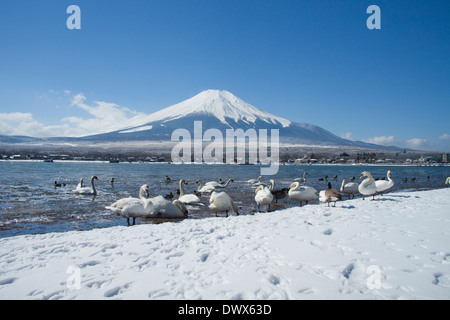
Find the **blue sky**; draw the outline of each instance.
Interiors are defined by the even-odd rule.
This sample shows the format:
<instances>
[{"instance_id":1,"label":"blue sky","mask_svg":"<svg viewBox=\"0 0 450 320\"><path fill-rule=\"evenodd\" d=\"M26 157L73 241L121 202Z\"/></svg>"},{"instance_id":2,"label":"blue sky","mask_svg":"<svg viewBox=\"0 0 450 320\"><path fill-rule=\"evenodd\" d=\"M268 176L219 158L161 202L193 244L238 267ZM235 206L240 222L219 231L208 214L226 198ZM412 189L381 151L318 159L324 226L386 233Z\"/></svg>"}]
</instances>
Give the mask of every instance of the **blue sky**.
<instances>
[{"instance_id":1,"label":"blue sky","mask_svg":"<svg viewBox=\"0 0 450 320\"><path fill-rule=\"evenodd\" d=\"M225 89L261 109L296 122L318 125L340 136L377 143L431 150L450 151L450 24L448 17L450 6L449 0L418 1L344 0L162 0L156 1L116 0L56 0L34 1L17 0L0 2L0 134L19 134L44 136L89 134L121 119L155 111L185 100L206 89ZM68 30L66 8L73 3L81 8L81 30ZM368 30L366 8L373 3L381 8L381 30Z\"/></svg>"}]
</instances>

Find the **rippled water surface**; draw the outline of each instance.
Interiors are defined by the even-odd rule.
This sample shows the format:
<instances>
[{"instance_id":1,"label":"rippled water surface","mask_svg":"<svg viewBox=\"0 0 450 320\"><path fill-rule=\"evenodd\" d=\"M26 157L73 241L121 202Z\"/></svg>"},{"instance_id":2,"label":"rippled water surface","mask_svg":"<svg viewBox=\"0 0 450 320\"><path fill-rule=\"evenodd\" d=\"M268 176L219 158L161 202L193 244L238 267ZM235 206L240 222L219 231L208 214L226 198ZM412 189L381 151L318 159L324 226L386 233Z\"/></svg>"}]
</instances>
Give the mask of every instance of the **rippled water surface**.
<instances>
[{"instance_id":1,"label":"rippled water surface","mask_svg":"<svg viewBox=\"0 0 450 320\"><path fill-rule=\"evenodd\" d=\"M245 181L259 177L261 166L219 165L182 165L151 163L118 163L114 164L97 162L58 162L50 163L26 161L1 161L0 166L0 237L58 231L81 230L119 225L126 225L126 220L103 208L121 198L130 196L137 197L141 184L149 184L151 196L165 195L171 192L175 195L178 188L178 179L185 179L190 183L184 187L186 193L191 193L198 188L195 180L200 179L206 182L221 179L225 181L230 178L235 180L225 189L235 201L239 208L240 214L253 214L256 210L253 188ZM343 179L355 177L358 182L361 172L367 170L376 178L384 178L388 169L392 171L392 178L396 182L392 191L400 189L421 189L440 188L444 186L445 178L450 175L450 167L391 166L319 165L285 165L280 167L277 175L264 177L263 183L274 178L276 189L288 187L295 178L302 177L304 172L308 172L307 184L319 190L327 189L327 180L335 188L339 188ZM78 195L73 192L81 177L88 186L92 174L97 176L96 186L98 193L95 197ZM188 206L190 219L211 217L216 215L208 208L209 194L201 196L203 206ZM273 206L273 210L299 205L286 198ZM67 184L62 187L54 187L54 181ZM171 182L163 181L166 174L171 178ZM328 179L318 180L328 175ZM139 223L149 223L149 221L139 221ZM110 182L114 177L115 183Z\"/></svg>"}]
</instances>

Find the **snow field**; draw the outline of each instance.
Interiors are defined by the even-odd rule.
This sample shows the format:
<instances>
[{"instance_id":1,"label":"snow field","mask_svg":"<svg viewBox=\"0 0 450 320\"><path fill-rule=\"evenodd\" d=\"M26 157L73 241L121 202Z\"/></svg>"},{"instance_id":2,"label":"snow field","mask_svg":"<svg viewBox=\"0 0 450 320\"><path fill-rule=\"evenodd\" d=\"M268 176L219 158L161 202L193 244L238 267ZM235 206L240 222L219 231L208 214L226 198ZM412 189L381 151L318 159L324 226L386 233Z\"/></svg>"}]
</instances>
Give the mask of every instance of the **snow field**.
<instances>
[{"instance_id":1,"label":"snow field","mask_svg":"<svg viewBox=\"0 0 450 320\"><path fill-rule=\"evenodd\" d=\"M450 299L450 188L418 192L398 192L376 197L374 201L360 199L340 201L335 208L322 204L258 214L224 218L190 219L175 223L143 224L130 227L115 227L95 230L20 236L0 239L0 299L265 299Z\"/></svg>"}]
</instances>

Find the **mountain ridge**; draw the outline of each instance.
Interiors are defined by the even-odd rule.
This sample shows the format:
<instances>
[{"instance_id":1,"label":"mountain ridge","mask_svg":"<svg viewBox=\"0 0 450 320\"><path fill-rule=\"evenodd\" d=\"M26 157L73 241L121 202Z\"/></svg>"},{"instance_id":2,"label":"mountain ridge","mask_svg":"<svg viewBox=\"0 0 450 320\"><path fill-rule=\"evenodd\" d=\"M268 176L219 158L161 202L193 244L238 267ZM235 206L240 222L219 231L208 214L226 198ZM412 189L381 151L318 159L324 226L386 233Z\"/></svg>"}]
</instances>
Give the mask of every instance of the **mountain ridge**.
<instances>
[{"instance_id":1,"label":"mountain ridge","mask_svg":"<svg viewBox=\"0 0 450 320\"><path fill-rule=\"evenodd\" d=\"M328 146L342 146L362 148L381 148L392 149L392 147L383 146L357 141L353 141L342 138L320 127L306 123L296 123L257 108L225 90L208 89L186 100L142 117L140 124L124 127L118 130L75 138L63 137L41 138L5 136L0 136L0 142L13 144L18 143L67 143L75 144L79 143L104 144L121 142L122 143L159 141L164 142L170 142L172 134L176 129L187 129L194 137L194 121L201 121L203 131L210 129L217 129L221 131L224 137L227 129L241 129L245 131L255 129L279 130L280 143L292 145Z\"/></svg>"}]
</instances>

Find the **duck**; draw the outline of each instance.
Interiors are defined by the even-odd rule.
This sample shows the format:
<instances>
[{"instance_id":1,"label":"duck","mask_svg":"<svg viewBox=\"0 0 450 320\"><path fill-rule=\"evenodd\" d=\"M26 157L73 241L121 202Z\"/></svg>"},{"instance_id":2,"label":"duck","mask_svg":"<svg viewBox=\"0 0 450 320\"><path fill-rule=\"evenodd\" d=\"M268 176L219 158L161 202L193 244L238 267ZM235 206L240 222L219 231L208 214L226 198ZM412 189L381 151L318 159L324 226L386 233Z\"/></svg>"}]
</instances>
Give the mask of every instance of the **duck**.
<instances>
[{"instance_id":1,"label":"duck","mask_svg":"<svg viewBox=\"0 0 450 320\"><path fill-rule=\"evenodd\" d=\"M269 189L270 189L272 194L274 197L276 204L278 200L281 199L285 198L289 190L288 188L284 188L276 190L274 189L275 185L275 183L273 179L270 180L270 185Z\"/></svg>"},{"instance_id":2,"label":"duck","mask_svg":"<svg viewBox=\"0 0 450 320\"><path fill-rule=\"evenodd\" d=\"M308 186L300 186L300 182L293 182L289 187L288 195L290 199L300 202L300 206L302 206L302 202L305 201L307 205L309 200L310 201L317 200L318 198L318 194L317 190L312 187Z\"/></svg>"},{"instance_id":3,"label":"duck","mask_svg":"<svg viewBox=\"0 0 450 320\"><path fill-rule=\"evenodd\" d=\"M336 205L336 201L343 199L339 191L331 187L331 183L329 181L328 184L328 189L320 191L319 196L319 201L328 203L328 206L330 206L330 202L334 202L334 208Z\"/></svg>"},{"instance_id":4,"label":"duck","mask_svg":"<svg viewBox=\"0 0 450 320\"><path fill-rule=\"evenodd\" d=\"M57 187L63 187L67 185L64 183L59 183L56 181L55 180L54 185L55 189Z\"/></svg>"},{"instance_id":5,"label":"duck","mask_svg":"<svg viewBox=\"0 0 450 320\"><path fill-rule=\"evenodd\" d=\"M359 194L360 192L363 196L363 201L365 198L365 196L370 195L368 196L372 195L374 200L374 195L375 195L377 191L375 181L370 173L366 171L365 171L361 173L361 175L360 179L363 179L363 177L368 177L365 179L359 184L358 188Z\"/></svg>"},{"instance_id":6,"label":"duck","mask_svg":"<svg viewBox=\"0 0 450 320\"><path fill-rule=\"evenodd\" d=\"M180 192L178 200L179 200L184 204L196 204L201 202L200 198L194 194L185 194L184 191L183 185L185 184L189 184L183 179L180 179L179 184L179 188Z\"/></svg>"},{"instance_id":7,"label":"duck","mask_svg":"<svg viewBox=\"0 0 450 320\"><path fill-rule=\"evenodd\" d=\"M171 192L170 191L168 195L167 193L164 197L166 199L173 199L174 197L173 193Z\"/></svg>"},{"instance_id":8,"label":"duck","mask_svg":"<svg viewBox=\"0 0 450 320\"><path fill-rule=\"evenodd\" d=\"M172 181L171 180L171 178L166 175L165 177L165 181L168 182Z\"/></svg>"},{"instance_id":9,"label":"duck","mask_svg":"<svg viewBox=\"0 0 450 320\"><path fill-rule=\"evenodd\" d=\"M375 182L377 192L381 193L381 194L385 191L393 187L394 186L394 182L391 178L391 172L389 169L387 172L387 180L379 180Z\"/></svg>"},{"instance_id":10,"label":"duck","mask_svg":"<svg viewBox=\"0 0 450 320\"><path fill-rule=\"evenodd\" d=\"M97 175L96 177L95 175L91 177L91 186L93 187L84 187L78 188L78 185L77 188L75 190L76 193L84 195L96 195L97 193L97 191L94 184L94 180L98 180Z\"/></svg>"},{"instance_id":11,"label":"duck","mask_svg":"<svg viewBox=\"0 0 450 320\"><path fill-rule=\"evenodd\" d=\"M233 199L225 192L217 192L213 190L210 197L209 202L210 203L209 208L213 211L215 212L217 218L217 213L225 212L226 213L226 217L228 217L228 212L232 210L237 214L235 215L239 215L238 209L234 203Z\"/></svg>"},{"instance_id":12,"label":"duck","mask_svg":"<svg viewBox=\"0 0 450 320\"><path fill-rule=\"evenodd\" d=\"M267 205L268 207L268 211L270 211L270 206L272 202L274 197L271 192L269 188L270 187L260 185L255 191L255 200L258 206L258 211L261 212L260 210L260 206L263 205Z\"/></svg>"},{"instance_id":13,"label":"duck","mask_svg":"<svg viewBox=\"0 0 450 320\"><path fill-rule=\"evenodd\" d=\"M359 184L355 182L351 182L347 183L345 179L344 179L341 186L340 191L341 192L348 195L349 198L354 198L355 194L356 194L359 192L358 188Z\"/></svg>"}]
</instances>

